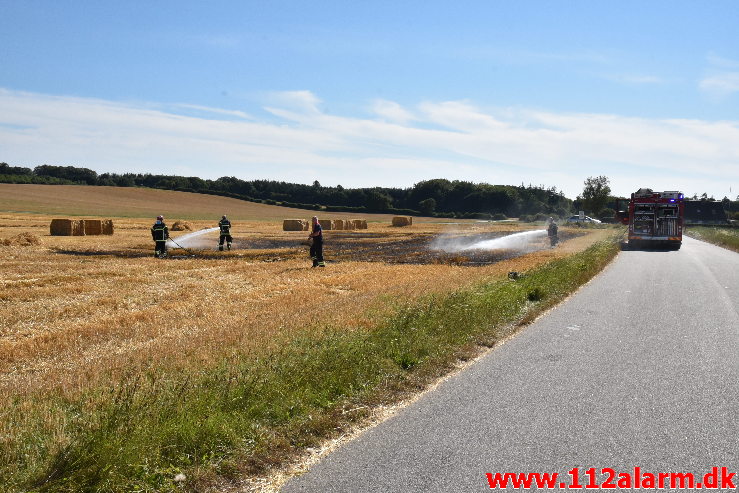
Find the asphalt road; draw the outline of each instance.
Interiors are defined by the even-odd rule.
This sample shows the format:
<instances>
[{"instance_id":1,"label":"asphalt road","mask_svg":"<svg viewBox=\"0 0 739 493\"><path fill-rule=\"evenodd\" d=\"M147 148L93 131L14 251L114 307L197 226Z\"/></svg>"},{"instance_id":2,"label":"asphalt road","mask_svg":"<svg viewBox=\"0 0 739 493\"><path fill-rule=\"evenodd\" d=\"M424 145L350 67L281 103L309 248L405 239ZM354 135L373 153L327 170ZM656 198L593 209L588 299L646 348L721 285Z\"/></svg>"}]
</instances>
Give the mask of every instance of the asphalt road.
<instances>
[{"instance_id":1,"label":"asphalt road","mask_svg":"<svg viewBox=\"0 0 739 493\"><path fill-rule=\"evenodd\" d=\"M557 472L569 482L567 471L578 466L582 485L588 481L584 471L591 467L634 473L634 465L646 472L691 472L701 476L716 466L738 472L733 481L739 484L739 254L688 238L680 251L623 251L605 271L576 294L509 341L394 416L327 456L307 473L286 483L283 492L384 492L405 491L444 492L491 491L485 473L506 472ZM598 483L606 478L598 473Z\"/></svg>"}]
</instances>

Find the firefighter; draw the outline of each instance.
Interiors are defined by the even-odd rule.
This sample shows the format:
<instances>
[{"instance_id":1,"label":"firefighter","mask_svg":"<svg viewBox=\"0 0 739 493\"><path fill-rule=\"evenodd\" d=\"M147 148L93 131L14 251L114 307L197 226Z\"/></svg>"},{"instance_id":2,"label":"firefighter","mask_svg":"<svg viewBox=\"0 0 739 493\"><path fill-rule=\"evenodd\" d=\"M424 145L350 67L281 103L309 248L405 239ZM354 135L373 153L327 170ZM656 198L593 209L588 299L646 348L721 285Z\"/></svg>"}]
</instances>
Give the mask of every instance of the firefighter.
<instances>
[{"instance_id":1,"label":"firefighter","mask_svg":"<svg viewBox=\"0 0 739 493\"><path fill-rule=\"evenodd\" d=\"M558 242L558 227L553 218L554 217L550 217L548 221L549 225L547 229L547 233L550 241L551 247L555 247Z\"/></svg>"},{"instance_id":2,"label":"firefighter","mask_svg":"<svg viewBox=\"0 0 739 493\"><path fill-rule=\"evenodd\" d=\"M323 241L322 228L316 216L313 216L312 221L312 228L309 237L311 241L310 253L313 263L312 267L325 267L325 263L323 257Z\"/></svg>"},{"instance_id":3,"label":"firefighter","mask_svg":"<svg viewBox=\"0 0 739 493\"><path fill-rule=\"evenodd\" d=\"M163 216L159 215L151 229L152 238L155 243L155 252L154 256L158 258L162 258L166 256L166 242L169 237L169 233L168 228L164 222Z\"/></svg>"},{"instance_id":4,"label":"firefighter","mask_svg":"<svg viewBox=\"0 0 739 493\"><path fill-rule=\"evenodd\" d=\"M232 245L232 237L230 233L231 222L228 220L226 215L223 215L221 219L218 224L220 230L219 247L219 251L223 251L224 240L226 243L227 250L230 250Z\"/></svg>"}]
</instances>

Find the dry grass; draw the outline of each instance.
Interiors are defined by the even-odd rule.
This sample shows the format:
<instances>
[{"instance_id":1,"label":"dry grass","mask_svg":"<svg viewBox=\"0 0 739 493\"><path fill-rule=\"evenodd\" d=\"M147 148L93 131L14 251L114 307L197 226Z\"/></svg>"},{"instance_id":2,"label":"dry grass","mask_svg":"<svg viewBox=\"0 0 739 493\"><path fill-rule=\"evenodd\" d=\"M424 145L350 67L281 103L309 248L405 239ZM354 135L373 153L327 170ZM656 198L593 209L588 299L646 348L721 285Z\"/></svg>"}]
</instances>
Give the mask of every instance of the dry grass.
<instances>
[{"instance_id":1,"label":"dry grass","mask_svg":"<svg viewBox=\"0 0 739 493\"><path fill-rule=\"evenodd\" d=\"M41 241L40 237L32 233L25 232L13 236L9 238L0 239L0 246L32 246L41 245L42 241Z\"/></svg>"},{"instance_id":2,"label":"dry grass","mask_svg":"<svg viewBox=\"0 0 739 493\"><path fill-rule=\"evenodd\" d=\"M65 206L57 197L32 206L37 214L12 213L0 206L0 242L10 244L0 251L0 415L13 416L13 422L0 420L0 440L11 440L20 433L32 438L38 431L55 438L54 447L64 446L74 423L58 413L47 413L40 426L37 418L46 408L43 400L54 394L72 399L86 392L155 373L160 379L180 380L239 356L276 353L275 346L308 328L321 332L326 325L341 331L372 331L378 321L429 294L451 292L486 280L505 279L509 271L524 271L580 251L608 235L607 230L588 230L588 234L562 243L557 249L548 249L478 268L445 264L392 264L343 260L322 269L311 269L304 242L307 232L282 232L282 219L295 216L295 210L235 201L209 196L204 220L193 209L173 211L145 210L139 220L130 212L145 209L134 196L141 190L108 189L106 199L117 204L118 215L102 209L94 196L75 204L71 190ZM154 260L150 229L154 216L161 212L173 219L187 219L195 230L214 227L223 212L232 219L235 251L216 253L217 231L207 238L211 249L193 258L175 250L180 259ZM391 228L389 216L361 216L370 220L369 230L326 232L326 258L331 261L332 235L354 235L362 241L381 247L382 243L452 232L467 234L514 230L525 226L464 221L449 225L414 219L413 227ZM49 223L56 214L72 215L77 210L115 218L114 236L49 236ZM159 195L171 199L178 192L146 191L147 203ZM189 207L199 196L189 196L170 207ZM74 187L97 193L95 187ZM243 246L283 245L248 249ZM110 197L117 190L125 195Z\"/></svg>"},{"instance_id":3,"label":"dry grass","mask_svg":"<svg viewBox=\"0 0 739 493\"><path fill-rule=\"evenodd\" d=\"M143 188L105 187L73 185L42 185L0 184L0 211L18 213L77 216L153 218L160 214L168 218L187 220L207 220L215 217L217 221L224 213L232 220L280 221L287 218L309 218L315 215L329 219L366 219L371 222L391 222L392 214L357 214L333 212L327 213L255 203L224 197L202 194ZM432 218L415 218L413 222L436 221Z\"/></svg>"},{"instance_id":4,"label":"dry grass","mask_svg":"<svg viewBox=\"0 0 739 493\"><path fill-rule=\"evenodd\" d=\"M201 367L232 353L259 351L269 347L274 338L323 321L351 330L370 328L377 315L397 309L398 300L410 301L422 295L453 290L492 277L504 278L510 270L522 271L585 248L601 237L601 231L566 242L558 249L541 251L492 265L472 268L449 265L394 265L360 262L340 262L321 270L310 269L304 247L298 245L303 233L282 233L280 223L234 222L233 235L242 238L265 236L296 238L296 247L271 252L287 260L272 262L253 260L250 251L233 251L227 255L162 261L149 257L151 248L149 222L117 218L117 234L111 237L49 237L47 216L4 215L0 217L0 239L22 226L25 233L43 237L43 245L0 249L0 267L4 273L0 287L0 398L60 388L69 396L135 369L154 367L178 371ZM473 223L460 227L469 232L477 232L497 226ZM439 232L447 227L428 223L418 234ZM214 226L211 222L193 222L196 229ZM327 233L326 252L330 260L330 237ZM387 227L387 239L398 235Z\"/></svg>"}]
</instances>

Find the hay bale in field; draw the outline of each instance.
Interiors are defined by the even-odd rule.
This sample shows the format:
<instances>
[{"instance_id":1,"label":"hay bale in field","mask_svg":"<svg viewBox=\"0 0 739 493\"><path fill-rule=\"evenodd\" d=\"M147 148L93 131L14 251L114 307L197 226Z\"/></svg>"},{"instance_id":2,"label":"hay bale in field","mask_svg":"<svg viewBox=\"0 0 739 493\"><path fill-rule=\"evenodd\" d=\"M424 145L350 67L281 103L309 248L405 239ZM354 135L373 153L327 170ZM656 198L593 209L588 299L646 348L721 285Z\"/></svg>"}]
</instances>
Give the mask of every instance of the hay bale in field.
<instances>
[{"instance_id":1,"label":"hay bale in field","mask_svg":"<svg viewBox=\"0 0 739 493\"><path fill-rule=\"evenodd\" d=\"M354 219L353 221L355 230L356 229L368 229L367 225L367 221L363 219Z\"/></svg>"},{"instance_id":2,"label":"hay bale in field","mask_svg":"<svg viewBox=\"0 0 739 493\"><path fill-rule=\"evenodd\" d=\"M396 216L392 218L392 226L401 227L408 226L412 225L412 217L408 216Z\"/></svg>"},{"instance_id":3,"label":"hay bale in field","mask_svg":"<svg viewBox=\"0 0 739 493\"><path fill-rule=\"evenodd\" d=\"M344 224L344 220L340 219L336 219L334 220L333 221L333 229L338 230L343 230L345 229Z\"/></svg>"},{"instance_id":4,"label":"hay bale in field","mask_svg":"<svg viewBox=\"0 0 739 493\"><path fill-rule=\"evenodd\" d=\"M52 219L50 226L50 234L53 236L72 236L72 220L68 219Z\"/></svg>"},{"instance_id":5,"label":"hay bale in field","mask_svg":"<svg viewBox=\"0 0 739 493\"><path fill-rule=\"evenodd\" d=\"M310 219L305 221L304 222L304 226L303 231L311 231L312 229L312 220Z\"/></svg>"},{"instance_id":6,"label":"hay bale in field","mask_svg":"<svg viewBox=\"0 0 739 493\"><path fill-rule=\"evenodd\" d=\"M305 231L307 226L306 221L301 219L285 219L283 222L283 231Z\"/></svg>"},{"instance_id":7,"label":"hay bale in field","mask_svg":"<svg viewBox=\"0 0 739 493\"><path fill-rule=\"evenodd\" d=\"M28 232L24 232L10 238L0 240L0 245L7 246L25 246L40 245L42 242L40 238L36 235Z\"/></svg>"},{"instance_id":8,"label":"hay bale in field","mask_svg":"<svg viewBox=\"0 0 739 493\"><path fill-rule=\"evenodd\" d=\"M105 235L113 235L114 233L114 225L112 220L108 219L104 220L102 220L102 234Z\"/></svg>"},{"instance_id":9,"label":"hay bale in field","mask_svg":"<svg viewBox=\"0 0 739 493\"><path fill-rule=\"evenodd\" d=\"M86 219L82 220L84 224L84 235L102 235L102 220L94 220Z\"/></svg>"},{"instance_id":10,"label":"hay bale in field","mask_svg":"<svg viewBox=\"0 0 739 493\"><path fill-rule=\"evenodd\" d=\"M82 220L72 220L72 235L75 236L83 236L86 234L85 229L85 222Z\"/></svg>"},{"instance_id":11,"label":"hay bale in field","mask_svg":"<svg viewBox=\"0 0 739 493\"><path fill-rule=\"evenodd\" d=\"M345 221L344 219L344 229L347 230L351 230L356 229L355 226L354 221L350 219L346 219Z\"/></svg>"},{"instance_id":12,"label":"hay bale in field","mask_svg":"<svg viewBox=\"0 0 739 493\"><path fill-rule=\"evenodd\" d=\"M319 223L324 231L331 230L333 229L333 221L331 220L323 219L319 219Z\"/></svg>"},{"instance_id":13,"label":"hay bale in field","mask_svg":"<svg viewBox=\"0 0 739 493\"><path fill-rule=\"evenodd\" d=\"M60 219L52 219L50 226L50 234L53 236L80 236L85 235L84 221L80 220Z\"/></svg>"},{"instance_id":14,"label":"hay bale in field","mask_svg":"<svg viewBox=\"0 0 739 493\"><path fill-rule=\"evenodd\" d=\"M192 226L189 222L183 221L175 221L171 227L170 229L173 231L191 231L193 230Z\"/></svg>"}]
</instances>

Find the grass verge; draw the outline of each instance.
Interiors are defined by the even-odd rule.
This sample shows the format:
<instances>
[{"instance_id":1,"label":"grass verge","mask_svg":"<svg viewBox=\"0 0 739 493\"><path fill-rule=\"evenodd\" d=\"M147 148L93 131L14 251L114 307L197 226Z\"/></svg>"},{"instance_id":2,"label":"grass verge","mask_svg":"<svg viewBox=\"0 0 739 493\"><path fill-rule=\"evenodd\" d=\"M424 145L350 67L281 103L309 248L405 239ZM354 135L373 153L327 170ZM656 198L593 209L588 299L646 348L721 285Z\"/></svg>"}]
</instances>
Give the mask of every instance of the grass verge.
<instances>
[{"instance_id":1,"label":"grass verge","mask_svg":"<svg viewBox=\"0 0 739 493\"><path fill-rule=\"evenodd\" d=\"M199 373L167 378L155 371L133 376L114 388L88 392L83 398L71 401L59 396L45 396L37 402L17 402L18 412L4 418L11 433L4 431L0 443L0 475L6 491L165 491L200 490L217 481L258 474L293 457L297 450L316 444L367 414L361 410L379 403L395 402L447 372L456 362L509 335L513 327L529 321L588 281L618 253L617 237L526 273L517 281L491 281L450 295L432 296L403 305L371 331L341 327L315 327L282 342L280 349L270 354L241 354ZM188 479L178 482L177 474L186 472Z\"/></svg>"},{"instance_id":2,"label":"grass verge","mask_svg":"<svg viewBox=\"0 0 739 493\"><path fill-rule=\"evenodd\" d=\"M697 239L711 243L734 251L739 252L739 228L728 226L691 226L686 229L686 234Z\"/></svg>"}]
</instances>

